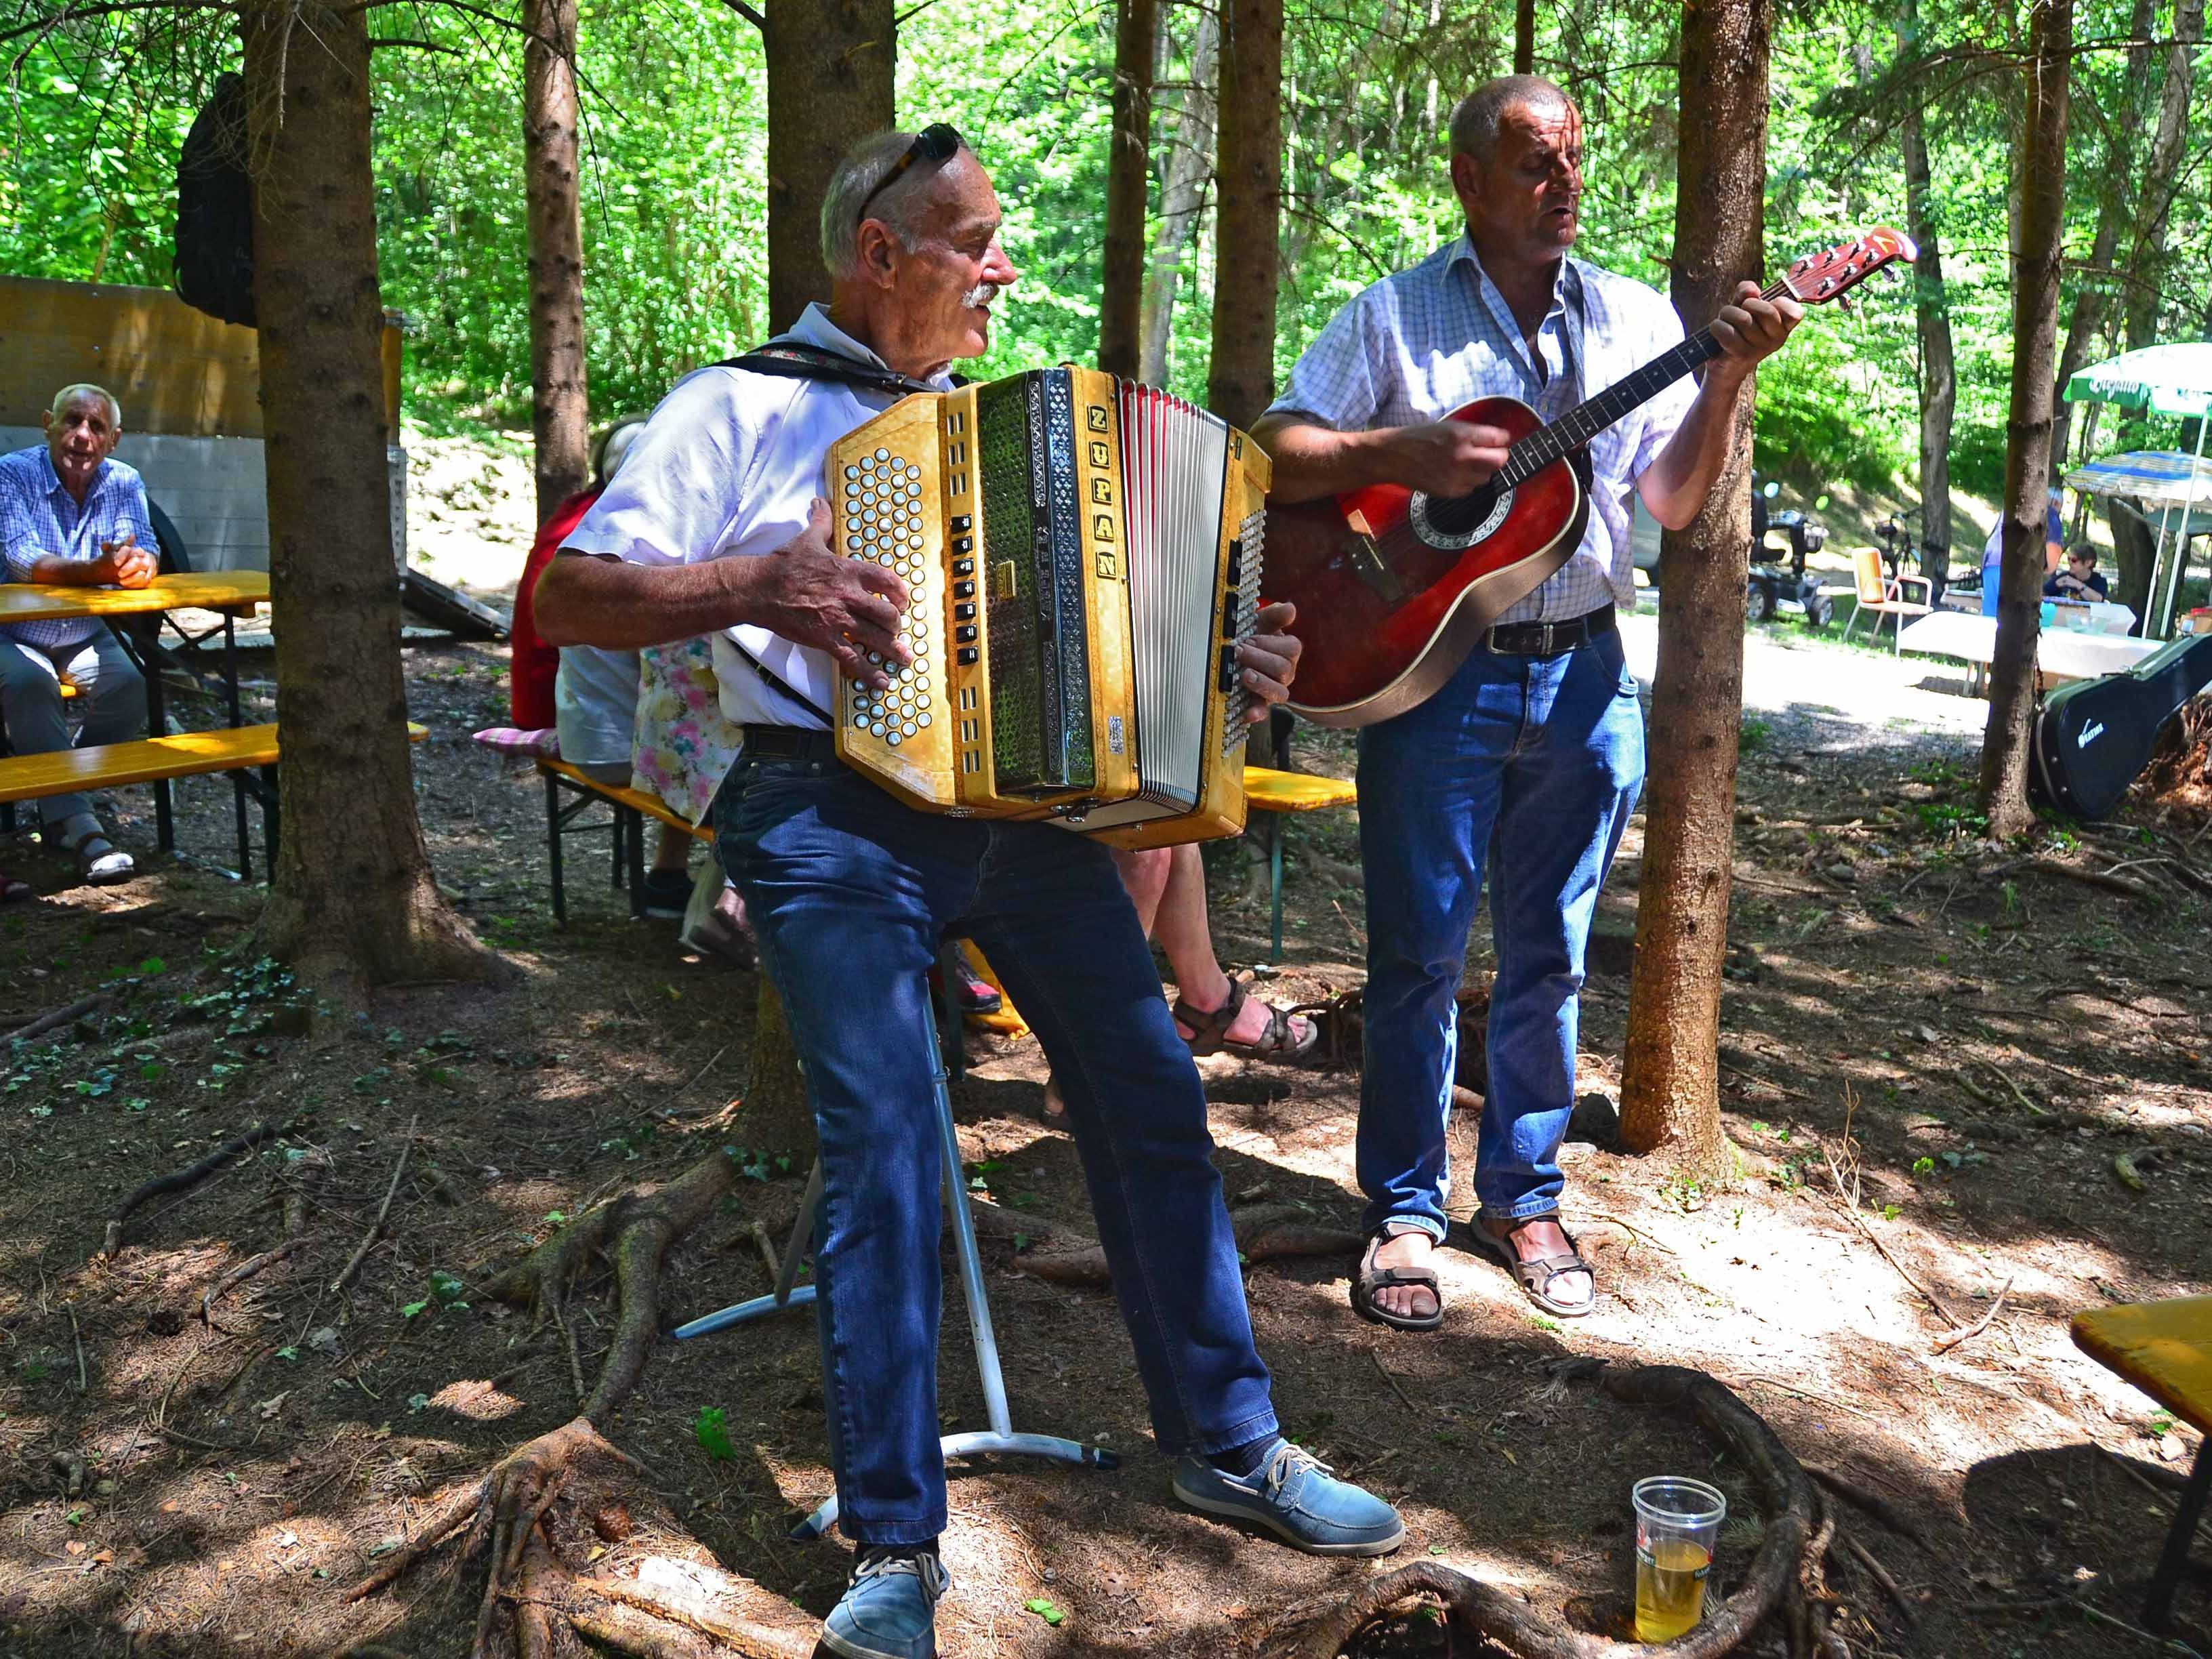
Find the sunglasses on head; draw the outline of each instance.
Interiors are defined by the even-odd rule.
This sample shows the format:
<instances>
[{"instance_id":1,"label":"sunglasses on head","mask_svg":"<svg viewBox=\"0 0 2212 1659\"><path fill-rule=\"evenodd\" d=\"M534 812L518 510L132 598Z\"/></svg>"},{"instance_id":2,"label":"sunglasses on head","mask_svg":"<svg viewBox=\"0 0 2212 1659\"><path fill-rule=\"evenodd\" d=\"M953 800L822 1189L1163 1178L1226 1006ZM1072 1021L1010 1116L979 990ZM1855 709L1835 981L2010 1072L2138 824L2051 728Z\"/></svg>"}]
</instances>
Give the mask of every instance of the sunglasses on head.
<instances>
[{"instance_id":1,"label":"sunglasses on head","mask_svg":"<svg viewBox=\"0 0 2212 1659\"><path fill-rule=\"evenodd\" d=\"M964 145L960 133L947 123L934 123L921 130L906 152L862 200L855 217L856 224L866 217L866 211L870 204L919 161L938 165L950 160Z\"/></svg>"}]
</instances>

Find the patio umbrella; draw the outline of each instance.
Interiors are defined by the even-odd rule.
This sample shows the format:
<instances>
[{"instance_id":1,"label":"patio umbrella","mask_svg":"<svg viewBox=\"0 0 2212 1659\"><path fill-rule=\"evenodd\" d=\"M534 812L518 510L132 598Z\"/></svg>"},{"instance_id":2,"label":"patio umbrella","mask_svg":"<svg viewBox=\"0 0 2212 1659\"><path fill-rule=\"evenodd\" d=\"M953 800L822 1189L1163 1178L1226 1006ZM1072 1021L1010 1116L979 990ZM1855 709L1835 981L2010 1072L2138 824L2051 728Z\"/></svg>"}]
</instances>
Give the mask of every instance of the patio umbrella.
<instances>
[{"instance_id":1,"label":"patio umbrella","mask_svg":"<svg viewBox=\"0 0 2212 1659\"><path fill-rule=\"evenodd\" d=\"M2203 464L2206 428L2212 425L2212 343L2195 342L2142 348L2075 374L2064 389L2067 401L2106 402L2147 413L2197 419L2196 454L2172 459L2188 465L2166 480L2166 487L2180 491L2162 500L2142 491L2112 489L2100 493L2135 495L2147 505L2162 505L2158 550L2154 561L2149 608L2157 614L2155 624L2147 617L2144 635L2166 635L2186 556L2187 534L2178 538L2175 556L2160 594L2159 564L2163 562L2170 517L2176 506L2184 509L2185 531L2188 507L2199 498L2195 493L2197 475Z\"/></svg>"}]
</instances>

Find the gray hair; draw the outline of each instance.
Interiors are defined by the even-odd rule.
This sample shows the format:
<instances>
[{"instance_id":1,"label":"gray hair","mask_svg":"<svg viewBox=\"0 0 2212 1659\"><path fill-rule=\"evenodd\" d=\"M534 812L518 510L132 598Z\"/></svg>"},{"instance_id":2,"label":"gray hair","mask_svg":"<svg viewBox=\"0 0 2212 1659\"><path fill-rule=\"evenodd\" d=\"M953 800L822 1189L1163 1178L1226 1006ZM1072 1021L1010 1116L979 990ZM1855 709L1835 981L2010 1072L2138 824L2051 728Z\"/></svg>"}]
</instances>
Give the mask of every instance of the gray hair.
<instances>
[{"instance_id":1,"label":"gray hair","mask_svg":"<svg viewBox=\"0 0 2212 1659\"><path fill-rule=\"evenodd\" d=\"M896 185L874 204L867 202L914 144L915 133L893 130L872 134L855 143L841 161L825 192L821 213L821 243L824 264L834 279L852 276L857 261L857 234L864 203L872 208L866 216L884 224L903 248L912 251L920 228L915 222L919 198Z\"/></svg>"},{"instance_id":2,"label":"gray hair","mask_svg":"<svg viewBox=\"0 0 2212 1659\"><path fill-rule=\"evenodd\" d=\"M64 386L55 394L48 408L48 414L58 416L68 403L83 395L95 397L106 403L112 426L119 431L122 425L122 416L118 400L104 387L90 383L76 383Z\"/></svg>"},{"instance_id":3,"label":"gray hair","mask_svg":"<svg viewBox=\"0 0 2212 1659\"><path fill-rule=\"evenodd\" d=\"M1475 90L1456 107L1449 125L1451 153L1464 154L1486 165L1495 155L1503 120L1508 110L1522 106L1573 107L1572 100L1554 82L1534 75L1514 75L1492 80Z\"/></svg>"}]
</instances>

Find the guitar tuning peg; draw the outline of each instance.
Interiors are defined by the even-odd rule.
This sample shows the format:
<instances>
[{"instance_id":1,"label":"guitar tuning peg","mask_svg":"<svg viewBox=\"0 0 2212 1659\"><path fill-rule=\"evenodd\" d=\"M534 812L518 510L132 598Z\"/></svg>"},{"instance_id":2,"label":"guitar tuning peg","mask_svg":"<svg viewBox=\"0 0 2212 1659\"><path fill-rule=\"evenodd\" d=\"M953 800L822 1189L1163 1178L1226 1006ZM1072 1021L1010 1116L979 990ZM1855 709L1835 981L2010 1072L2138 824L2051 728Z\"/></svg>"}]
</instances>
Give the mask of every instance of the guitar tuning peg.
<instances>
[{"instance_id":1,"label":"guitar tuning peg","mask_svg":"<svg viewBox=\"0 0 2212 1659\"><path fill-rule=\"evenodd\" d=\"M1854 314L1854 306L1852 296L1847 292L1836 295L1836 303L1840 310L1847 316Z\"/></svg>"}]
</instances>

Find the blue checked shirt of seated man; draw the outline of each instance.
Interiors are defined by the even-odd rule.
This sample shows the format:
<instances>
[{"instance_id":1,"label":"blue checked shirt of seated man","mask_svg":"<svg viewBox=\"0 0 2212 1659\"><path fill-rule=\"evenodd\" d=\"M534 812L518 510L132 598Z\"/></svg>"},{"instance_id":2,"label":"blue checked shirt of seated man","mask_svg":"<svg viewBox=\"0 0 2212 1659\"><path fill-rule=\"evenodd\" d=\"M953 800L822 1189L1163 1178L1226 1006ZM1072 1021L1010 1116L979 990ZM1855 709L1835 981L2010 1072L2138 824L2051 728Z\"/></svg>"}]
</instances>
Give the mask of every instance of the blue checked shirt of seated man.
<instances>
[{"instance_id":1,"label":"blue checked shirt of seated man","mask_svg":"<svg viewBox=\"0 0 2212 1659\"><path fill-rule=\"evenodd\" d=\"M1537 332L1534 355L1465 232L1425 260L1372 284L1343 308L1306 349L1269 414L1347 433L1435 421L1478 398L1517 398L1548 422L1680 343L1685 332L1671 304L1652 289L1570 256L1563 259L1553 302ZM1593 474L1588 525L1573 556L1540 587L1501 615L1503 622L1560 621L1585 614L1611 602L1628 610L1635 607L1630 529L1634 483L1674 436L1697 392L1697 381L1685 376L1593 439L1588 447Z\"/></svg>"},{"instance_id":2,"label":"blue checked shirt of seated man","mask_svg":"<svg viewBox=\"0 0 2212 1659\"><path fill-rule=\"evenodd\" d=\"M86 562L101 556L106 544L130 538L144 550L155 548L143 482L137 470L111 457L101 464L81 506L64 486L47 447L43 444L0 456L0 553L4 553L7 580L21 583L35 580L34 567L43 556ZM55 653L104 635L106 627L97 617L86 617L21 623L0 627L0 635Z\"/></svg>"}]
</instances>

